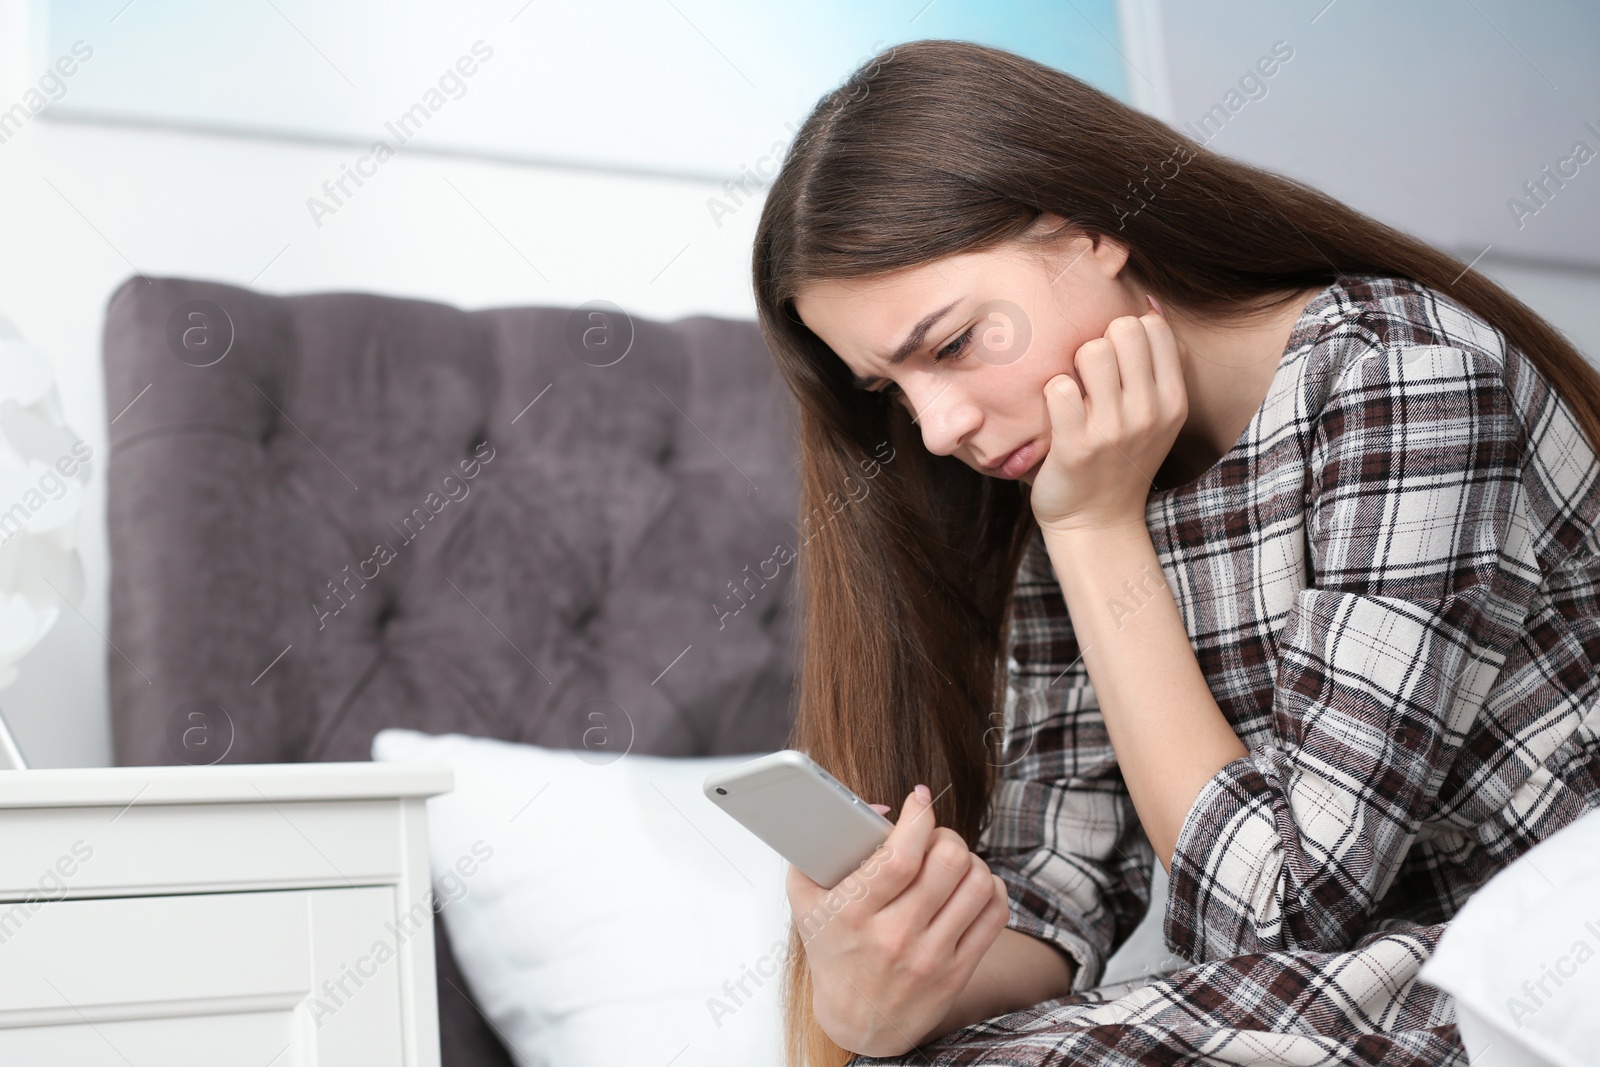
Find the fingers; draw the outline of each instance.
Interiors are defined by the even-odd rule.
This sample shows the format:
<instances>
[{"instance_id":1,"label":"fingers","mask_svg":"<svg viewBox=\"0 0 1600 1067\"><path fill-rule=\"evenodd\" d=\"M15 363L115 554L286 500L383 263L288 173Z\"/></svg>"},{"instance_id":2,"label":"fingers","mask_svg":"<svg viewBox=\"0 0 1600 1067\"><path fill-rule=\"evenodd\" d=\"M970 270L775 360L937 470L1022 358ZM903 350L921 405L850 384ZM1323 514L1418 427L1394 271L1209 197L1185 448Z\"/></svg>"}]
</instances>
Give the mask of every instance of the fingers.
<instances>
[{"instance_id":1,"label":"fingers","mask_svg":"<svg viewBox=\"0 0 1600 1067\"><path fill-rule=\"evenodd\" d=\"M1155 412L1155 386L1152 355L1146 320L1157 318L1153 311L1144 317L1122 316L1112 320L1108 325L1106 335L1115 348L1115 360L1120 378L1124 410L1131 416Z\"/></svg>"},{"instance_id":2,"label":"fingers","mask_svg":"<svg viewBox=\"0 0 1600 1067\"><path fill-rule=\"evenodd\" d=\"M1163 411L1182 405L1184 389L1176 339L1163 315L1154 309L1142 316L1122 315L1110 321L1103 336L1084 343L1074 356L1074 367L1083 384L1084 421L1113 439L1130 431L1135 432L1162 422Z\"/></svg>"},{"instance_id":3,"label":"fingers","mask_svg":"<svg viewBox=\"0 0 1600 1067\"><path fill-rule=\"evenodd\" d=\"M1158 311L1143 317L1151 349L1156 394L1164 406L1186 412L1187 393L1183 378L1181 361L1176 338L1163 313Z\"/></svg>"},{"instance_id":4,"label":"fingers","mask_svg":"<svg viewBox=\"0 0 1600 1067\"><path fill-rule=\"evenodd\" d=\"M974 853L967 852L958 881L928 925L929 936L939 945L953 949L981 913L994 905L996 896L995 879L982 859Z\"/></svg>"},{"instance_id":5,"label":"fingers","mask_svg":"<svg viewBox=\"0 0 1600 1067\"><path fill-rule=\"evenodd\" d=\"M1073 377L1067 374L1053 376L1046 384L1046 397L1047 409L1052 425L1052 442L1082 440L1087 427L1087 413L1085 407L1085 399Z\"/></svg>"},{"instance_id":6,"label":"fingers","mask_svg":"<svg viewBox=\"0 0 1600 1067\"><path fill-rule=\"evenodd\" d=\"M884 917L904 925L906 929L919 930L926 928L945 905L964 877L969 873L972 854L960 834L950 828L939 827L924 857L920 870L905 892L884 908Z\"/></svg>"},{"instance_id":7,"label":"fingers","mask_svg":"<svg viewBox=\"0 0 1600 1067\"><path fill-rule=\"evenodd\" d=\"M956 943L954 953L957 962L963 964L970 958L974 968L1001 930L1008 925L1010 917L1009 895L1004 882L999 876L991 873L987 876L993 887L990 896Z\"/></svg>"},{"instance_id":8,"label":"fingers","mask_svg":"<svg viewBox=\"0 0 1600 1067\"><path fill-rule=\"evenodd\" d=\"M1074 366L1084 398L1088 420L1094 422L1104 406L1114 403L1121 391L1121 383L1115 347L1109 337L1103 336L1084 343L1074 356Z\"/></svg>"},{"instance_id":9,"label":"fingers","mask_svg":"<svg viewBox=\"0 0 1600 1067\"><path fill-rule=\"evenodd\" d=\"M884 843L886 855L877 865L873 878L873 892L870 896L876 906L873 910L885 906L906 889L917 876L928 848L938 828L932 809L932 795L926 786L918 786L904 801L899 818Z\"/></svg>"}]
</instances>

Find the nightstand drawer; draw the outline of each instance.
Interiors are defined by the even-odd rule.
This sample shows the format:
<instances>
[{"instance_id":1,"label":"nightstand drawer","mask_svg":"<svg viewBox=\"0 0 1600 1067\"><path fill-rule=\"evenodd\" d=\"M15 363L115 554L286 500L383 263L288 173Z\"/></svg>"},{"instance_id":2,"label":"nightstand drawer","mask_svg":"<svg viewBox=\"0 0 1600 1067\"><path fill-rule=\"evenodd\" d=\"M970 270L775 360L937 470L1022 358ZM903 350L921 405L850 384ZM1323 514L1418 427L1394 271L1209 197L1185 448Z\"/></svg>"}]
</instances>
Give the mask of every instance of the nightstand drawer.
<instances>
[{"instance_id":1,"label":"nightstand drawer","mask_svg":"<svg viewBox=\"0 0 1600 1067\"><path fill-rule=\"evenodd\" d=\"M67 769L0 772L0 1067L127 1067L131 1064L179 1067L440 1067L432 925L437 901L430 886L425 798L450 789L449 768L324 763Z\"/></svg>"},{"instance_id":2,"label":"nightstand drawer","mask_svg":"<svg viewBox=\"0 0 1600 1067\"><path fill-rule=\"evenodd\" d=\"M259 801L209 805L126 803L114 806L0 810L0 901L41 894L41 877L54 870L67 896L240 890L369 884L393 880L403 874L406 857L402 835L396 832L396 801L370 800Z\"/></svg>"},{"instance_id":3,"label":"nightstand drawer","mask_svg":"<svg viewBox=\"0 0 1600 1067\"><path fill-rule=\"evenodd\" d=\"M397 949L433 917L426 906L398 917L393 887L374 887L68 900L0 906L0 1063L124 1067L129 1063L160 1063L165 1067L211 1067L235 1062L283 1067L318 1064L402 1065L402 994Z\"/></svg>"}]
</instances>

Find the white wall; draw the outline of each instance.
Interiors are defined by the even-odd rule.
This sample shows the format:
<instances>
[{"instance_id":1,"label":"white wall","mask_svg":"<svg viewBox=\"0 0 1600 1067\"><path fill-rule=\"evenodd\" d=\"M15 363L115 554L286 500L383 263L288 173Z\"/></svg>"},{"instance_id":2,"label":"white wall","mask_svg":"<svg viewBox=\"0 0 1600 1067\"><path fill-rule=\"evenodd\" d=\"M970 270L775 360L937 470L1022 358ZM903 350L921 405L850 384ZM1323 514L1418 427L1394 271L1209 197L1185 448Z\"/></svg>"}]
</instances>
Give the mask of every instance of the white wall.
<instances>
[{"instance_id":1,"label":"white wall","mask_svg":"<svg viewBox=\"0 0 1600 1067\"><path fill-rule=\"evenodd\" d=\"M1212 149L1306 180L1350 204L1473 260L1488 245L1498 256L1600 267L1600 10L1592 0L1406 0L1208 0L1204 3L1160 0L1172 114L1161 117L1203 138ZM1251 68L1278 43L1287 59L1266 79ZM1588 163L1570 158L1579 140L1587 144ZM1544 180L1543 203L1524 187ZM1512 210L1513 199L1528 204L1531 215Z\"/></svg>"},{"instance_id":2,"label":"white wall","mask_svg":"<svg viewBox=\"0 0 1600 1067\"><path fill-rule=\"evenodd\" d=\"M1477 268L1518 296L1560 329L1591 361L1600 365L1600 270L1576 268L1530 260L1501 259L1492 252L1480 261Z\"/></svg>"},{"instance_id":3,"label":"white wall","mask_svg":"<svg viewBox=\"0 0 1600 1067\"><path fill-rule=\"evenodd\" d=\"M444 156L396 155L336 214L315 227L304 202L353 158L352 150L265 140L33 121L0 148L0 202L5 205L4 255L0 255L0 313L54 360L68 423L104 460L107 424L133 397L105 397L100 355L105 301L131 273L204 277L281 293L341 289L426 297L469 307L540 304L570 305L602 297L644 317L669 318L698 313L753 318L748 256L760 207L748 201L716 225L706 200L727 195L714 183L469 161ZM102 465L96 473L80 527L88 590L79 615L67 615L21 665L22 678L0 694L0 703L24 753L34 766L102 765L110 762L106 680L107 566ZM23 70L26 0L0 1L0 110L16 101L37 72Z\"/></svg>"},{"instance_id":4,"label":"white wall","mask_svg":"<svg viewBox=\"0 0 1600 1067\"><path fill-rule=\"evenodd\" d=\"M109 293L132 272L211 278L279 293L340 289L432 298L468 307L538 304L571 305L602 297L640 315L664 319L695 313L752 317L748 256L759 206L749 201L716 226L706 200L724 193L717 184L404 154L387 163L339 213L314 226L304 202L353 158L350 150L267 140L34 121L0 147L0 203L5 203L5 254L0 257L0 312L55 360L67 419L104 460L107 422L134 397L105 397L99 359L104 306ZM106 691L106 578L103 464L94 480L80 532L88 580L81 616L67 616L22 665L22 679L0 696L22 749L35 766L97 765L110 762ZM1600 273L1497 261L1492 255L1480 263L1595 354L1600 351ZM27 0L0 0L0 110L11 105L39 72L26 70ZM1365 209L1404 218L1404 196ZM1486 129L1479 152L1495 151Z\"/></svg>"}]
</instances>

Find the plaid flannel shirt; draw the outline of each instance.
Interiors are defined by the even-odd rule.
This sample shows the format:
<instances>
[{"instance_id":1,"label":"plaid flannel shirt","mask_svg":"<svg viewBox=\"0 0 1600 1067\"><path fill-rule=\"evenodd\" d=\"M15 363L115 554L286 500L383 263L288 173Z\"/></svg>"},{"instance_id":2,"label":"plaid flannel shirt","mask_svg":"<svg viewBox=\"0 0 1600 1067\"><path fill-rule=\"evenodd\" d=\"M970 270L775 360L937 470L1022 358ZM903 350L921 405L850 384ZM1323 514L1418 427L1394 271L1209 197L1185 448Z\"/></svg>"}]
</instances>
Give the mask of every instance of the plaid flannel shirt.
<instances>
[{"instance_id":1,"label":"plaid flannel shirt","mask_svg":"<svg viewBox=\"0 0 1600 1067\"><path fill-rule=\"evenodd\" d=\"M1011 890L1011 927L1058 945L1079 963L1072 996L969 1026L904 1058L913 1064L1058 1063L1232 1062L1254 1057L1370 1063L1458 1061L1462 1055L1448 996L1413 981L1450 915L1496 870L1600 801L1600 463L1563 399L1502 334L1443 294L1404 279L1354 275L1313 296L1293 329L1265 401L1230 451L1194 481L1150 493L1145 515L1160 564L1211 692L1248 751L1203 785L1182 827L1171 866L1164 930L1168 948L1192 965L1115 988L1090 989L1148 906L1151 851L1123 783L1041 534L1025 554L1014 595L1003 764L980 853Z\"/></svg>"}]
</instances>

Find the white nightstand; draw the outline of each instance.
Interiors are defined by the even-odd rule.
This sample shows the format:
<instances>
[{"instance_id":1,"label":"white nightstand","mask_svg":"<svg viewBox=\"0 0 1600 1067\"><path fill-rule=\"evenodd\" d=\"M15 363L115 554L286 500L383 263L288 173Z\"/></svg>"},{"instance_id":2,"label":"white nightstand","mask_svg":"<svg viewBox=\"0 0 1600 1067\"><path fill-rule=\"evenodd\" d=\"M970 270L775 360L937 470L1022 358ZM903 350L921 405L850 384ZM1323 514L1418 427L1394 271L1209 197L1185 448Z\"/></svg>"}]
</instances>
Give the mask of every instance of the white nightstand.
<instances>
[{"instance_id":1,"label":"white nightstand","mask_svg":"<svg viewBox=\"0 0 1600 1067\"><path fill-rule=\"evenodd\" d=\"M439 1050L430 881L424 801L454 785L449 768L368 762L0 771L0 1064L87 1067L251 1065L255 1067L439 1067Z\"/></svg>"}]
</instances>

